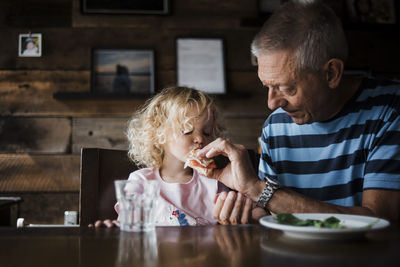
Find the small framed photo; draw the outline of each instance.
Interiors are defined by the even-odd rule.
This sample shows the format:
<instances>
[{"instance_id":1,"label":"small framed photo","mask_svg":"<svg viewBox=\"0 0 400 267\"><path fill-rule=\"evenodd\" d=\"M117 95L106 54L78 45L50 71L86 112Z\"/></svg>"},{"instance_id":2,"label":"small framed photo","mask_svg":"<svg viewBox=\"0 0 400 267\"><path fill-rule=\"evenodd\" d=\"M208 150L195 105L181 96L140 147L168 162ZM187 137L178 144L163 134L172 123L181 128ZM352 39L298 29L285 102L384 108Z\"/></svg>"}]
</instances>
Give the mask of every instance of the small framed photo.
<instances>
[{"instance_id":1,"label":"small framed photo","mask_svg":"<svg viewBox=\"0 0 400 267\"><path fill-rule=\"evenodd\" d=\"M94 94L128 94L149 95L154 93L154 52L150 50L122 49L94 49L92 52L92 72L91 92Z\"/></svg>"},{"instance_id":2,"label":"small framed photo","mask_svg":"<svg viewBox=\"0 0 400 267\"><path fill-rule=\"evenodd\" d=\"M192 87L210 94L226 94L225 62L224 57L224 44L222 39L218 38L177 38L176 42L177 58L177 77L178 85Z\"/></svg>"},{"instance_id":3,"label":"small framed photo","mask_svg":"<svg viewBox=\"0 0 400 267\"><path fill-rule=\"evenodd\" d=\"M18 48L19 53L19 57L41 57L42 53L42 35L39 33L30 33L26 34L19 34L19 50Z\"/></svg>"}]
</instances>

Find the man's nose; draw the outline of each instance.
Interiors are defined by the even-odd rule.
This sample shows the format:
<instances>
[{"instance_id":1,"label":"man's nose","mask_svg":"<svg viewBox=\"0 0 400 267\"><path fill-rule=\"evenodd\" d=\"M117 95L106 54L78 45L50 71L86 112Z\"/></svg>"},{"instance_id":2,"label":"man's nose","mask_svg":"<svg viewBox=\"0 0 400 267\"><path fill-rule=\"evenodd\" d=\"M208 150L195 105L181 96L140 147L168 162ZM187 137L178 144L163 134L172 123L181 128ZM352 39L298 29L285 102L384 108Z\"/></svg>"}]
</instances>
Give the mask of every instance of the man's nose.
<instances>
[{"instance_id":1,"label":"man's nose","mask_svg":"<svg viewBox=\"0 0 400 267\"><path fill-rule=\"evenodd\" d=\"M286 101L284 97L280 91L275 89L269 88L268 93L268 108L273 111L274 110L280 107L282 107L286 105Z\"/></svg>"}]
</instances>

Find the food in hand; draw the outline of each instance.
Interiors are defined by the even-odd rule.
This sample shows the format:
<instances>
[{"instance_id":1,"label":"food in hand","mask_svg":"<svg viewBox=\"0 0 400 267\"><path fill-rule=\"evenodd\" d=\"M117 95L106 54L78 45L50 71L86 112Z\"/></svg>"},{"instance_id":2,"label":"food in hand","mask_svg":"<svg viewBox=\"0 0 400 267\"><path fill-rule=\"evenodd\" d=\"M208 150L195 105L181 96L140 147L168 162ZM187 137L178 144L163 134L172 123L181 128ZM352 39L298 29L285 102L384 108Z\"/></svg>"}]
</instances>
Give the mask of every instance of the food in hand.
<instances>
[{"instance_id":1,"label":"food in hand","mask_svg":"<svg viewBox=\"0 0 400 267\"><path fill-rule=\"evenodd\" d=\"M196 170L197 171L201 174L208 177L212 175L213 170L217 167L213 159L203 158L199 158L197 155L200 149L193 149L189 154L189 156L186 161L184 167L191 167L191 168Z\"/></svg>"}]
</instances>

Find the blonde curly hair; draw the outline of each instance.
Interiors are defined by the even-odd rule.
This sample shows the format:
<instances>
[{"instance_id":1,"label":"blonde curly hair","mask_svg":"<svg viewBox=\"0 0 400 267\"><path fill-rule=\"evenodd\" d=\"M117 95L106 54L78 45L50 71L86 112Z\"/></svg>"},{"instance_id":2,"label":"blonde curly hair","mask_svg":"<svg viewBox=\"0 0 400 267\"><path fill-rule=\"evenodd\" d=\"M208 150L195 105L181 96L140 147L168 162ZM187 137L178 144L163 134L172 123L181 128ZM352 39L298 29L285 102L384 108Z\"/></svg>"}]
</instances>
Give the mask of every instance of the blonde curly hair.
<instances>
[{"instance_id":1,"label":"blonde curly hair","mask_svg":"<svg viewBox=\"0 0 400 267\"><path fill-rule=\"evenodd\" d=\"M128 156L137 166L144 167L161 167L164 155L164 150L163 146L167 138L166 134L168 129L172 129L175 135L192 129L192 121L206 112L213 117L213 125L211 135L213 139L222 135L224 129L220 121L219 111L213 99L206 94L196 89L185 87L169 87L164 89L152 98L147 101L143 107L134 114L128 123L127 134L126 134L129 141L129 147ZM197 116L190 116L188 115L194 108L197 109Z\"/></svg>"}]
</instances>

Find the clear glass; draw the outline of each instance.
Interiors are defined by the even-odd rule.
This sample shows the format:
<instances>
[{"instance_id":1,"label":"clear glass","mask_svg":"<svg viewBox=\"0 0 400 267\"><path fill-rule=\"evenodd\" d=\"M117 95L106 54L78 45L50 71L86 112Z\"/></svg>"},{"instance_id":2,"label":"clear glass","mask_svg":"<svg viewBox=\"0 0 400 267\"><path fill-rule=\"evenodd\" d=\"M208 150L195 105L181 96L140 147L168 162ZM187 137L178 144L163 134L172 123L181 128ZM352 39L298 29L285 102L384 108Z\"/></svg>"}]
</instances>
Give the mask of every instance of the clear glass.
<instances>
[{"instance_id":1,"label":"clear glass","mask_svg":"<svg viewBox=\"0 0 400 267\"><path fill-rule=\"evenodd\" d=\"M160 189L158 181L141 178L136 178L129 180L116 180L115 183L116 196L119 207L119 222L121 231L136 232L146 232L153 231L155 228L154 207L156 206L160 193Z\"/></svg>"}]
</instances>

